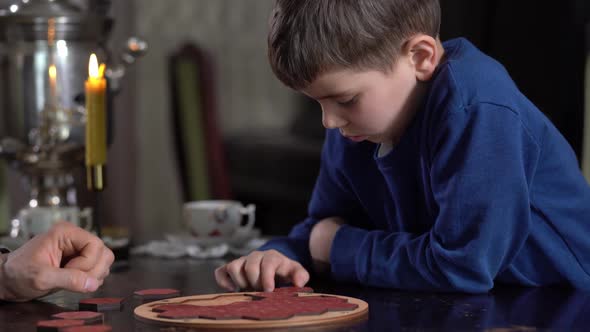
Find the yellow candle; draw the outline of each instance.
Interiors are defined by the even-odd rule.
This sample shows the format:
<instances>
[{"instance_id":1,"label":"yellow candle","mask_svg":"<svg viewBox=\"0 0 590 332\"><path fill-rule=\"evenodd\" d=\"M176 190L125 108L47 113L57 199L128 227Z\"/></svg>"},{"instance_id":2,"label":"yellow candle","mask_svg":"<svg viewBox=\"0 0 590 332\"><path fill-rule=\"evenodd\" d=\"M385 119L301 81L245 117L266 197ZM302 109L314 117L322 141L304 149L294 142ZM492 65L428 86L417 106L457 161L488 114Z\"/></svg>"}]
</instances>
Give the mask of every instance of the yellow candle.
<instances>
[{"instance_id":1,"label":"yellow candle","mask_svg":"<svg viewBox=\"0 0 590 332\"><path fill-rule=\"evenodd\" d=\"M96 55L92 53L89 63L89 76L85 84L86 108L86 152L87 180L89 189L98 190L102 190L104 186L103 173L107 158L106 116L106 81L104 77L104 63L99 68Z\"/></svg>"},{"instance_id":2,"label":"yellow candle","mask_svg":"<svg viewBox=\"0 0 590 332\"><path fill-rule=\"evenodd\" d=\"M49 96L50 101L49 104L54 107L57 106L57 89L56 85L57 75L57 71L55 65L50 65L49 69L48 70L49 79L50 91L50 98Z\"/></svg>"}]
</instances>

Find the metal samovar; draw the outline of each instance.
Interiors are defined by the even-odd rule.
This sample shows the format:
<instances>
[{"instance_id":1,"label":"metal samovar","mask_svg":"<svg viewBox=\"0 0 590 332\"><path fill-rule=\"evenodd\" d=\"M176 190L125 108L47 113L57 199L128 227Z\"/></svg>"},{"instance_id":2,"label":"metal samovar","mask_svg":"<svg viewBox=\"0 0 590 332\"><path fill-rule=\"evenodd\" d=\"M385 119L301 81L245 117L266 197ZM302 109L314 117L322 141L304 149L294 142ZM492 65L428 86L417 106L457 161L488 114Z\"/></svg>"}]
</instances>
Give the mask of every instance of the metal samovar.
<instances>
[{"instance_id":1,"label":"metal samovar","mask_svg":"<svg viewBox=\"0 0 590 332\"><path fill-rule=\"evenodd\" d=\"M80 209L77 200L74 171L84 166L86 113L84 88L89 68L89 57L93 52L106 65L107 95L111 97L118 87L126 67L146 50L145 42L132 37L121 55L113 57L105 45L114 22L108 15L110 0L31 0L9 1L0 0L0 156L23 175L29 194L28 204L20 210L12 221L11 237L22 235L26 238L44 231L57 219L65 219L88 228L92 225L89 208ZM107 115L111 104L107 102Z\"/></svg>"}]
</instances>

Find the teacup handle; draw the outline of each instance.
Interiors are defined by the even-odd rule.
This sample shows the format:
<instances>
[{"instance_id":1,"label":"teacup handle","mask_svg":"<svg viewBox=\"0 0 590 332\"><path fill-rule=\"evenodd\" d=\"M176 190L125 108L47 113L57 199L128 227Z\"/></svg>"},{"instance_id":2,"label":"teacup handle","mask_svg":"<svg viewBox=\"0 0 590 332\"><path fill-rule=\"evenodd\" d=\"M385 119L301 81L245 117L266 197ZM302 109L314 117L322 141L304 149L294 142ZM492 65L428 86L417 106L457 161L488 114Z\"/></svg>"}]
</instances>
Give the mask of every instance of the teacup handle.
<instances>
[{"instance_id":1,"label":"teacup handle","mask_svg":"<svg viewBox=\"0 0 590 332\"><path fill-rule=\"evenodd\" d=\"M86 230L87 231L91 231L91 230L93 226L92 209L88 207L86 207L80 211L80 216L79 220L80 222L80 227Z\"/></svg>"},{"instance_id":2,"label":"teacup handle","mask_svg":"<svg viewBox=\"0 0 590 332\"><path fill-rule=\"evenodd\" d=\"M240 208L240 213L243 215L247 215L248 217L246 224L244 226L240 226L241 231L249 231L254 226L255 218L255 205L253 204L248 204L247 206L243 207Z\"/></svg>"}]
</instances>

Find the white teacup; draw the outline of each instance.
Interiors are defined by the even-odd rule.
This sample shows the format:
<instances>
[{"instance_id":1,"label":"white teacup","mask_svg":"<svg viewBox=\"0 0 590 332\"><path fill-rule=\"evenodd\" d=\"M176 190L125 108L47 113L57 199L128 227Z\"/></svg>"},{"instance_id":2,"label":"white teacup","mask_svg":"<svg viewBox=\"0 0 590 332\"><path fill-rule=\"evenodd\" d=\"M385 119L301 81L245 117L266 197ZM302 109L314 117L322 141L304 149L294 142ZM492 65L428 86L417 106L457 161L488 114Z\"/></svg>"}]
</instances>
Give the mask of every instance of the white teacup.
<instances>
[{"instance_id":1,"label":"white teacup","mask_svg":"<svg viewBox=\"0 0 590 332\"><path fill-rule=\"evenodd\" d=\"M211 238L215 237L230 238L239 234L245 234L251 231L255 220L255 205L251 204L244 206L239 201L221 200L204 200L200 201L187 202L183 206L183 219L191 234L198 238ZM243 216L247 216L246 223L242 223Z\"/></svg>"},{"instance_id":2,"label":"white teacup","mask_svg":"<svg viewBox=\"0 0 590 332\"><path fill-rule=\"evenodd\" d=\"M20 210L16 218L12 222L11 237L22 237L27 239L47 231L56 223L60 221L67 221L84 229L90 231L92 228L92 208L86 208L81 210L77 207L73 206L65 207L31 207Z\"/></svg>"}]
</instances>

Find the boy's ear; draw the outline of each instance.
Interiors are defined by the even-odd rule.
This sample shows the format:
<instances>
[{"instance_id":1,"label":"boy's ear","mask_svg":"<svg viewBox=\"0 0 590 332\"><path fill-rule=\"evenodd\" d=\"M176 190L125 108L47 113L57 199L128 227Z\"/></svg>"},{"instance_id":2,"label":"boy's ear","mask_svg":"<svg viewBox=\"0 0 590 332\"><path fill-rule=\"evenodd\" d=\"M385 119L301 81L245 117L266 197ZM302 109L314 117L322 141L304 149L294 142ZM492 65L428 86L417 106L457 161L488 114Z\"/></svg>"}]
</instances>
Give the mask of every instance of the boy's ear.
<instances>
[{"instance_id":1,"label":"boy's ear","mask_svg":"<svg viewBox=\"0 0 590 332\"><path fill-rule=\"evenodd\" d=\"M442 50L439 50L437 40L430 36L421 34L413 37L405 43L404 50L409 57L414 67L417 79L421 81L428 81L432 76L438 64L441 55L439 54Z\"/></svg>"}]
</instances>

